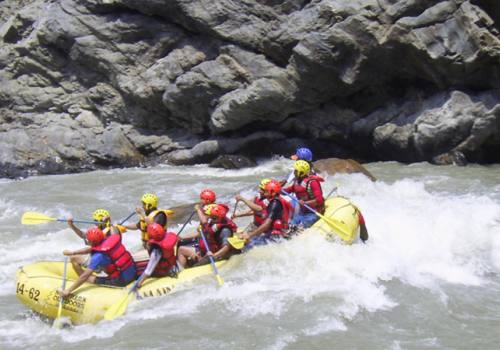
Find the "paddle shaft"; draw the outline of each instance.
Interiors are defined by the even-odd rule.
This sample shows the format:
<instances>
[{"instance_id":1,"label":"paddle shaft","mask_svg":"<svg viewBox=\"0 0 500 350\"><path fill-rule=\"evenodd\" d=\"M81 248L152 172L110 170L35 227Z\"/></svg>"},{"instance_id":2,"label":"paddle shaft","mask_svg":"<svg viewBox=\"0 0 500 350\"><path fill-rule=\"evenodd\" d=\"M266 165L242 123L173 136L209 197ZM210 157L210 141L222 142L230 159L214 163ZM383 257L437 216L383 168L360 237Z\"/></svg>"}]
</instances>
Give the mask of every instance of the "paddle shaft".
<instances>
[{"instance_id":1,"label":"paddle shaft","mask_svg":"<svg viewBox=\"0 0 500 350\"><path fill-rule=\"evenodd\" d=\"M77 220L73 220L73 223L77 223L90 224L96 225L100 224L100 222L94 221ZM69 220L67 219L56 219L56 221L61 222L66 222Z\"/></svg>"},{"instance_id":2,"label":"paddle shaft","mask_svg":"<svg viewBox=\"0 0 500 350\"><path fill-rule=\"evenodd\" d=\"M297 203L297 204L302 205L310 211L312 212L320 218L325 220L328 221L334 221L330 218L326 217L318 212L308 205L304 203L302 204L300 204L299 200L292 196L286 192L282 190L281 193L286 196L290 198Z\"/></svg>"},{"instance_id":3,"label":"paddle shaft","mask_svg":"<svg viewBox=\"0 0 500 350\"><path fill-rule=\"evenodd\" d=\"M120 222L119 225L122 225L129 219L134 215L137 213L135 211L133 212Z\"/></svg>"},{"instance_id":4,"label":"paddle shaft","mask_svg":"<svg viewBox=\"0 0 500 350\"><path fill-rule=\"evenodd\" d=\"M341 232L344 232L340 229L338 229L338 225L333 218L330 218L326 217L315 210L308 205L304 203L303 206L316 215L320 218L324 220L332 227L339 231L338 234L342 236ZM290 198L298 204L300 205L300 204L299 200L282 190L281 193L286 196Z\"/></svg>"},{"instance_id":5,"label":"paddle shaft","mask_svg":"<svg viewBox=\"0 0 500 350\"><path fill-rule=\"evenodd\" d=\"M68 262L68 258L66 255L64 262L63 278L62 285L62 290L65 290L66 285L67 267ZM60 297L58 308L57 319L61 318L63 302L64 298L62 297Z\"/></svg>"},{"instance_id":6,"label":"paddle shaft","mask_svg":"<svg viewBox=\"0 0 500 350\"><path fill-rule=\"evenodd\" d=\"M197 211L193 211L187 220L177 234L178 237L184 229L191 220L194 215L196 212Z\"/></svg>"},{"instance_id":7,"label":"paddle shaft","mask_svg":"<svg viewBox=\"0 0 500 350\"><path fill-rule=\"evenodd\" d=\"M336 186L326 195L328 196L323 197L326 199L330 197L334 192L338 190L338 186Z\"/></svg>"},{"instance_id":8,"label":"paddle shaft","mask_svg":"<svg viewBox=\"0 0 500 350\"><path fill-rule=\"evenodd\" d=\"M214 260L213 256L209 256L209 259L215 274L218 278L220 278L218 270L215 264L215 260ZM206 239L205 235L203 232L203 230L200 230L200 234L202 239L204 243L208 254L208 252L210 252L207 240Z\"/></svg>"}]
</instances>

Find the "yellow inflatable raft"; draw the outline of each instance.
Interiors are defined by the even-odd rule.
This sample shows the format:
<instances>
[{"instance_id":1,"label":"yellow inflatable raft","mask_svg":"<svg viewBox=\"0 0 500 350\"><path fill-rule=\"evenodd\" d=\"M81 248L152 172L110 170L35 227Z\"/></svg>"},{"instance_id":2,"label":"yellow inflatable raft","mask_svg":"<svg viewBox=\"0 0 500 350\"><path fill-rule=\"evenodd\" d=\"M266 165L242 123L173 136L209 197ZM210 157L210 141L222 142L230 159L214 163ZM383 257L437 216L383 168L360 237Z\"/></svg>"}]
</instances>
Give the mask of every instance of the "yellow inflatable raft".
<instances>
[{"instance_id":1,"label":"yellow inflatable raft","mask_svg":"<svg viewBox=\"0 0 500 350\"><path fill-rule=\"evenodd\" d=\"M24 266L18 269L16 277L16 294L19 300L29 308L48 318L54 319L57 315L59 297L56 290L62 286L63 262L43 261ZM73 324L94 323L103 319L104 314L108 308L126 295L129 287L119 287L105 286L86 283L77 289L75 293L66 299L63 304L62 317L70 318ZM144 297L152 297L161 296L169 293L178 285L195 279L201 276L213 274L211 264L184 270L180 272L177 278L166 277L162 278L153 278L147 281L139 290L139 296ZM73 283L78 277L69 263L68 266L67 283ZM226 261L217 262L218 267L222 266Z\"/></svg>"},{"instance_id":2,"label":"yellow inflatable raft","mask_svg":"<svg viewBox=\"0 0 500 350\"><path fill-rule=\"evenodd\" d=\"M311 227L317 230L328 240L333 240L337 241L341 239L343 243L350 244L357 242L359 238L359 210L350 200L344 197L339 196L328 199L325 203L325 210L324 217L331 220L331 221L320 219Z\"/></svg>"},{"instance_id":3,"label":"yellow inflatable raft","mask_svg":"<svg viewBox=\"0 0 500 350\"><path fill-rule=\"evenodd\" d=\"M57 314L59 298L56 290L62 286L63 262L48 262L43 261L24 266L17 271L16 280L16 294L19 300L29 308L53 320ZM125 288L90 284L86 283L76 290L72 296L64 300L62 316L70 318L73 324L94 323L103 319L104 314L109 307L125 296L130 286ZM335 222L335 230L326 220L319 220L312 226L317 230L327 239L338 241L340 236L344 243L350 244L357 241L359 236L359 224L358 209L345 197L334 197L326 200L326 208L324 216L331 219ZM168 294L178 285L195 279L202 276L213 275L212 268L209 264L184 270L175 278L167 277L148 280L139 290L139 296L144 297L154 297ZM67 277L69 283L73 283L78 277L69 263ZM226 261L217 262L218 267L228 262Z\"/></svg>"}]
</instances>

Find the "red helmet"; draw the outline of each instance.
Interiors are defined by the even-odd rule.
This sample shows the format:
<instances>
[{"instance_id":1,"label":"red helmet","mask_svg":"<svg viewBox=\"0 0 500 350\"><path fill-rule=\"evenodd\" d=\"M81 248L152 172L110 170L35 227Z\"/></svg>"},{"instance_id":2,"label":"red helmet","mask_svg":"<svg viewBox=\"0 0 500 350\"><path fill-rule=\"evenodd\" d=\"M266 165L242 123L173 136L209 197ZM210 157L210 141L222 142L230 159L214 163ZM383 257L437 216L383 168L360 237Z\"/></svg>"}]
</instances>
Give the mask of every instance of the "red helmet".
<instances>
[{"instance_id":1,"label":"red helmet","mask_svg":"<svg viewBox=\"0 0 500 350\"><path fill-rule=\"evenodd\" d=\"M283 220L278 219L273 222L272 228L276 230L281 230L285 228L285 226L283 222L281 221Z\"/></svg>"},{"instance_id":2,"label":"red helmet","mask_svg":"<svg viewBox=\"0 0 500 350\"><path fill-rule=\"evenodd\" d=\"M266 184L265 187L265 191L268 192L269 195L274 196L279 194L281 190L281 185L278 181L274 180L272 180Z\"/></svg>"},{"instance_id":3,"label":"red helmet","mask_svg":"<svg viewBox=\"0 0 500 350\"><path fill-rule=\"evenodd\" d=\"M149 234L149 238L152 240L157 241L162 241L165 236L166 232L165 229L159 224L157 223L147 224L147 233Z\"/></svg>"},{"instance_id":4,"label":"red helmet","mask_svg":"<svg viewBox=\"0 0 500 350\"><path fill-rule=\"evenodd\" d=\"M95 246L98 245L104 240L105 236L102 230L96 227L95 227L88 229L86 233L86 238L88 242L89 242L91 246Z\"/></svg>"},{"instance_id":5,"label":"red helmet","mask_svg":"<svg viewBox=\"0 0 500 350\"><path fill-rule=\"evenodd\" d=\"M209 203L214 203L216 199L216 195L214 191L210 189L204 189L200 194L200 199L205 201Z\"/></svg>"},{"instance_id":6,"label":"red helmet","mask_svg":"<svg viewBox=\"0 0 500 350\"><path fill-rule=\"evenodd\" d=\"M227 210L225 206L221 205L215 205L215 206L211 208L209 215L211 217L215 217L221 219L222 219L226 216L227 212Z\"/></svg>"}]
</instances>

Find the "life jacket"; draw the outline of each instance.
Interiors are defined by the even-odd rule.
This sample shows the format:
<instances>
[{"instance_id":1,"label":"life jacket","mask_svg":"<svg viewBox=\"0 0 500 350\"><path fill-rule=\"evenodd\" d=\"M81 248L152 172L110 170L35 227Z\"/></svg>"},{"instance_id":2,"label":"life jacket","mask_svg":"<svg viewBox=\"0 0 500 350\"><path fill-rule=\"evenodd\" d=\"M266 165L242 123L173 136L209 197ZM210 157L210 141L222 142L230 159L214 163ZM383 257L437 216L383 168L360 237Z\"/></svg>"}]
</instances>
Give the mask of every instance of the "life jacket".
<instances>
[{"instance_id":1,"label":"life jacket","mask_svg":"<svg viewBox=\"0 0 500 350\"><path fill-rule=\"evenodd\" d=\"M139 223L139 227L141 231L141 238L143 242L145 242L149 241L149 235L147 232L147 225L146 221L141 219ZM167 227L167 225L168 219L167 210L163 209L156 209L147 215L147 218L154 222L154 218L160 213L164 213L167 219L165 224L163 227L166 231Z\"/></svg>"},{"instance_id":2,"label":"life jacket","mask_svg":"<svg viewBox=\"0 0 500 350\"><path fill-rule=\"evenodd\" d=\"M254 214L254 223L257 227L261 225L265 220L266 219L268 214L267 211L267 203L266 205L267 200L265 198L261 198L259 194L256 198L255 196L254 203L262 207L263 209L262 211L256 212Z\"/></svg>"},{"instance_id":3,"label":"life jacket","mask_svg":"<svg viewBox=\"0 0 500 350\"><path fill-rule=\"evenodd\" d=\"M160 277L168 275L171 270L176 264L177 256L176 258L178 237L175 233L167 232L164 238L160 242L151 240L148 243L152 246L156 246L160 248L162 252L162 256L155 269L152 276L156 276Z\"/></svg>"},{"instance_id":4,"label":"life jacket","mask_svg":"<svg viewBox=\"0 0 500 350\"><path fill-rule=\"evenodd\" d=\"M288 225L291 209L290 203L284 198L280 195L277 198L280 202L282 206L282 214L281 218L277 219L272 222L271 230L271 234L276 235L281 235L285 234L287 229L288 229Z\"/></svg>"},{"instance_id":5,"label":"life jacket","mask_svg":"<svg viewBox=\"0 0 500 350\"><path fill-rule=\"evenodd\" d=\"M209 250L212 252L216 252L222 248L222 245L218 243L219 234L223 228L229 228L233 234L237 231L237 225L231 220L226 217L222 222L217 223L213 223L210 221L205 225L203 227L203 232L209 246ZM207 250L203 240L200 239L199 246L203 254L206 254Z\"/></svg>"},{"instance_id":6,"label":"life jacket","mask_svg":"<svg viewBox=\"0 0 500 350\"><path fill-rule=\"evenodd\" d=\"M293 191L296 195L297 199L305 201L316 199L313 192L311 188L311 182L314 181L323 182L324 180L323 178L317 175L310 175L302 180L300 185L296 180L293 186ZM323 213L324 211L324 204L320 205L316 204L313 208L317 210L318 212Z\"/></svg>"},{"instance_id":7,"label":"life jacket","mask_svg":"<svg viewBox=\"0 0 500 350\"><path fill-rule=\"evenodd\" d=\"M121 234L113 234L107 238L100 244L91 248L93 252L100 252L105 254L113 261L109 265L105 267L105 271L110 278L118 278L120 274L134 263L131 255L125 248L121 241Z\"/></svg>"}]
</instances>

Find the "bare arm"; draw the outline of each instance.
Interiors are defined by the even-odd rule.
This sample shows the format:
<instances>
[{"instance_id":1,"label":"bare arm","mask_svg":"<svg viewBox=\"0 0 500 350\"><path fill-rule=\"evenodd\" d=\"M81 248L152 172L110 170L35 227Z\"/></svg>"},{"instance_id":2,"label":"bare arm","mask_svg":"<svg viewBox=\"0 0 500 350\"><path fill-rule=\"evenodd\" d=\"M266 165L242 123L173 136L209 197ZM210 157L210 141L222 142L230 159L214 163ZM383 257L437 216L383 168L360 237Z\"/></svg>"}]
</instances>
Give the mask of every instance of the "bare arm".
<instances>
[{"instance_id":1,"label":"bare arm","mask_svg":"<svg viewBox=\"0 0 500 350\"><path fill-rule=\"evenodd\" d=\"M90 247L86 247L75 251L64 250L63 253L66 256L78 255L89 254L92 252L92 248Z\"/></svg>"},{"instance_id":2,"label":"bare arm","mask_svg":"<svg viewBox=\"0 0 500 350\"><path fill-rule=\"evenodd\" d=\"M232 218L243 217L247 216L251 216L255 213L251 210L248 211L240 213L238 213L232 216Z\"/></svg>"},{"instance_id":3,"label":"bare arm","mask_svg":"<svg viewBox=\"0 0 500 350\"><path fill-rule=\"evenodd\" d=\"M263 211L261 210L265 209L258 205L254 202L243 197L239 195L238 195L235 197L237 201L241 201L245 203L252 211L256 212Z\"/></svg>"},{"instance_id":4,"label":"bare arm","mask_svg":"<svg viewBox=\"0 0 500 350\"><path fill-rule=\"evenodd\" d=\"M249 233L248 234L248 239L250 239L255 236L257 236L267 231L271 228L272 223L272 219L271 218L267 218L262 225L261 225L255 230Z\"/></svg>"},{"instance_id":5,"label":"bare arm","mask_svg":"<svg viewBox=\"0 0 500 350\"><path fill-rule=\"evenodd\" d=\"M127 230L135 230L139 229L138 225L136 222L135 224L131 224L123 225Z\"/></svg>"},{"instance_id":6,"label":"bare arm","mask_svg":"<svg viewBox=\"0 0 500 350\"><path fill-rule=\"evenodd\" d=\"M70 294L79 287L87 281L94 271L93 269L87 268L72 285L68 288L66 290L60 291L61 296L64 297L68 296Z\"/></svg>"},{"instance_id":7,"label":"bare arm","mask_svg":"<svg viewBox=\"0 0 500 350\"><path fill-rule=\"evenodd\" d=\"M81 239L85 240L86 238L84 234L79 228L75 226L73 222L73 218L69 218L67 221L67 222L69 226Z\"/></svg>"},{"instance_id":8,"label":"bare arm","mask_svg":"<svg viewBox=\"0 0 500 350\"><path fill-rule=\"evenodd\" d=\"M150 277L153 273L157 265L161 258L161 253L158 249L154 249L151 254L148 264L141 277L140 281L138 284L139 289L144 283L145 283L146 279Z\"/></svg>"},{"instance_id":9,"label":"bare arm","mask_svg":"<svg viewBox=\"0 0 500 350\"><path fill-rule=\"evenodd\" d=\"M208 220L207 216L204 213L200 205L198 204L196 204L194 208L195 208L196 211L199 218L201 224L203 225L207 224Z\"/></svg>"}]
</instances>

